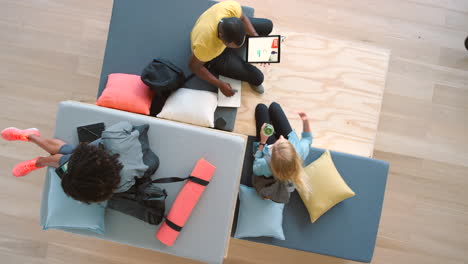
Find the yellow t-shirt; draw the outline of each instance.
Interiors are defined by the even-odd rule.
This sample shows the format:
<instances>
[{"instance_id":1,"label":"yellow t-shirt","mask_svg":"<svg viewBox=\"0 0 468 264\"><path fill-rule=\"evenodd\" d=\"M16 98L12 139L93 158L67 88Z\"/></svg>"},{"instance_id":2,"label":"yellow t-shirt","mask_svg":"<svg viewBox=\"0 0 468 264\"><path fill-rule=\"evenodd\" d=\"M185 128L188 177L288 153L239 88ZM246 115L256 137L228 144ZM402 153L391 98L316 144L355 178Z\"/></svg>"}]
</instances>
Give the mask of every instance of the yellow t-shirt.
<instances>
[{"instance_id":1,"label":"yellow t-shirt","mask_svg":"<svg viewBox=\"0 0 468 264\"><path fill-rule=\"evenodd\" d=\"M221 39L218 38L218 24L222 18L233 17L241 18L242 10L240 4L235 1L225 1L214 5L205 11L196 22L191 33L191 48L193 53L197 59L203 62L207 62L215 58L221 54L226 47Z\"/></svg>"}]
</instances>

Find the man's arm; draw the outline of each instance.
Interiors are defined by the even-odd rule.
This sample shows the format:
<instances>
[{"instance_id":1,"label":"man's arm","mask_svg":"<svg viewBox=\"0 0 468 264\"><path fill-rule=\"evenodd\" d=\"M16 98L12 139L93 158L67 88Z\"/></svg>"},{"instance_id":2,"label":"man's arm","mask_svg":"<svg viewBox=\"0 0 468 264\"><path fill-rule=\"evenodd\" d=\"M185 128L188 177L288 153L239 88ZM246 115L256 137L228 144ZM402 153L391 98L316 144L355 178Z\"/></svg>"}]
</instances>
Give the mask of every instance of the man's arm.
<instances>
[{"instance_id":1,"label":"man's arm","mask_svg":"<svg viewBox=\"0 0 468 264\"><path fill-rule=\"evenodd\" d=\"M259 36L259 34L257 33L250 20L246 15L245 17L243 13L240 18L244 25L246 29L247 35L252 36ZM259 65L266 66L264 65L269 65L269 63L262 63Z\"/></svg>"},{"instance_id":2,"label":"man's arm","mask_svg":"<svg viewBox=\"0 0 468 264\"><path fill-rule=\"evenodd\" d=\"M251 36L258 36L258 34L252 24L249 18L243 14L242 14L240 18L244 25L246 29L248 35Z\"/></svg>"},{"instance_id":3,"label":"man's arm","mask_svg":"<svg viewBox=\"0 0 468 264\"><path fill-rule=\"evenodd\" d=\"M228 83L223 82L218 79L205 67L203 62L199 60L192 54L189 61L189 67L193 73L194 73L200 78L219 88L223 94L227 96L231 96L234 95L234 92Z\"/></svg>"}]
</instances>

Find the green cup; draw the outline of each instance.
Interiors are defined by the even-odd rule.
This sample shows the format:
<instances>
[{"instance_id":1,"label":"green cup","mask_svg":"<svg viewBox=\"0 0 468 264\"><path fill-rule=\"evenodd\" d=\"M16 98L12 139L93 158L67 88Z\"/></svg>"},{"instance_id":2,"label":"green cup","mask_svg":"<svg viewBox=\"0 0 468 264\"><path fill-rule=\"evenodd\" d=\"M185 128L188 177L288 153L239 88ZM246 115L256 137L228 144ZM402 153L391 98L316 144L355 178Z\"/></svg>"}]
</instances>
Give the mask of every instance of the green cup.
<instances>
[{"instance_id":1,"label":"green cup","mask_svg":"<svg viewBox=\"0 0 468 264\"><path fill-rule=\"evenodd\" d=\"M268 136L268 137L273 135L274 133L274 127L270 124L266 124L263 130L263 134L266 136Z\"/></svg>"}]
</instances>

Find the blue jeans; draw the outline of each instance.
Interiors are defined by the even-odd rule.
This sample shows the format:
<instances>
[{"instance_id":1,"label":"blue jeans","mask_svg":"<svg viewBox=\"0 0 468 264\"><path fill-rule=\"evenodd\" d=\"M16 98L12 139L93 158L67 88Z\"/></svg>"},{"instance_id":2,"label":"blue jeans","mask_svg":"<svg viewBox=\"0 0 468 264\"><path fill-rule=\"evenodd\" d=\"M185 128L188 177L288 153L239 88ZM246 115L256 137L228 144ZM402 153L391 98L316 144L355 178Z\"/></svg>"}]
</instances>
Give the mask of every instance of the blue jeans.
<instances>
[{"instance_id":1,"label":"blue jeans","mask_svg":"<svg viewBox=\"0 0 468 264\"><path fill-rule=\"evenodd\" d=\"M67 144L63 144L65 145L62 145L58 152L58 154L62 154L63 155L59 160L59 166L63 166L66 162L68 162L71 156L71 155L76 147L76 145Z\"/></svg>"}]
</instances>

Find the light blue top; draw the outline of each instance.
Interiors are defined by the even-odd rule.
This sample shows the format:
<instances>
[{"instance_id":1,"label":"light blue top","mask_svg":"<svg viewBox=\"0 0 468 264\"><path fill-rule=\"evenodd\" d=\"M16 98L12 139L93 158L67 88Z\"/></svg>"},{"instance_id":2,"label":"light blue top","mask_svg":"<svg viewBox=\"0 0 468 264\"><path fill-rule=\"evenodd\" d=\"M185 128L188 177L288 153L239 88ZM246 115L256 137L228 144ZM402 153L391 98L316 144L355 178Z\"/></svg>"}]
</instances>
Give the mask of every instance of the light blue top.
<instances>
[{"instance_id":1,"label":"light blue top","mask_svg":"<svg viewBox=\"0 0 468 264\"><path fill-rule=\"evenodd\" d=\"M253 165L253 173L258 176L272 177L272 173L269 165L269 161L271 156L270 147L269 145L265 145L262 152L258 150L259 146L259 142L254 142L253 145L254 155L255 159ZM288 140L293 146L300 157L303 161L307 158L312 142L313 137L311 132L302 132L302 137L303 138L299 139L295 131L291 131L288 135Z\"/></svg>"}]
</instances>

